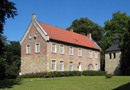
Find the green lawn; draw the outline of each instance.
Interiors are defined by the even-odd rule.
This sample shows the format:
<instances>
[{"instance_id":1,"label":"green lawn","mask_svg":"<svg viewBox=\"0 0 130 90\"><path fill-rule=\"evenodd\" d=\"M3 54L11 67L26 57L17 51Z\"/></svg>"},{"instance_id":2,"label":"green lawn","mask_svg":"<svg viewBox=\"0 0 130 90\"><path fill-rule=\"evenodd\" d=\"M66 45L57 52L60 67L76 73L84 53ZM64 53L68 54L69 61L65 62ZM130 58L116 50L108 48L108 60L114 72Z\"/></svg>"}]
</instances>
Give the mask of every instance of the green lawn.
<instances>
[{"instance_id":1,"label":"green lawn","mask_svg":"<svg viewBox=\"0 0 130 90\"><path fill-rule=\"evenodd\" d=\"M55 78L51 78L45 79L47 78L37 79L25 79L25 81L15 82L0 82L0 89L6 90L10 89L11 90L130 90L130 76L115 76L109 79L106 79L105 76L82 76L80 77L71 77Z\"/></svg>"}]
</instances>

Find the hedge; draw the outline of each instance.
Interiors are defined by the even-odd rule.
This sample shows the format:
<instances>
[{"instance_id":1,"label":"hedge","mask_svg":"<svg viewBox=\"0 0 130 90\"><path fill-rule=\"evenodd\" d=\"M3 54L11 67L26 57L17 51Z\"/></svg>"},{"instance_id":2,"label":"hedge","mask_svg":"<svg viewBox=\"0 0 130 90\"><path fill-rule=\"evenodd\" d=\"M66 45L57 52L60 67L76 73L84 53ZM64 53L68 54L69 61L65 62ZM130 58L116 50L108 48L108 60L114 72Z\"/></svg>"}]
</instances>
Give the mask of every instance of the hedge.
<instances>
[{"instance_id":1,"label":"hedge","mask_svg":"<svg viewBox=\"0 0 130 90\"><path fill-rule=\"evenodd\" d=\"M42 77L47 78L58 77L62 77L75 76L82 76L80 75L89 76L103 76L107 73L104 71L100 71L102 70L96 71L89 71L88 70L84 71L80 72L82 71L58 71L44 72L34 73L30 73L18 76L17 78L38 78Z\"/></svg>"}]
</instances>

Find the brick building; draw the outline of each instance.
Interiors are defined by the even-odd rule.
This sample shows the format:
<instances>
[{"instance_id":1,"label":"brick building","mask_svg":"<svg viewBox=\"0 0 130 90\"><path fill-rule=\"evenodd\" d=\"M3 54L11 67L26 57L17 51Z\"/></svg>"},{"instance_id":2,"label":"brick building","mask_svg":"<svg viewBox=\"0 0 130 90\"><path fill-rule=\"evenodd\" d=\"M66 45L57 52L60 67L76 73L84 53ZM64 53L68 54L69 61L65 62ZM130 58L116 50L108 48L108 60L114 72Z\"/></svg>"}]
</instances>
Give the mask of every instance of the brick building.
<instances>
[{"instance_id":1,"label":"brick building","mask_svg":"<svg viewBox=\"0 0 130 90\"><path fill-rule=\"evenodd\" d=\"M32 16L32 20L23 37L20 43L21 43L21 74L29 73L34 72L55 71L70 71L77 70L81 71L86 70L99 70L100 68L100 47L99 47L93 39L92 41L91 34L88 34L88 37L74 32L72 28L71 31L66 30L50 25L40 22L39 23L36 19L36 14L33 14Z\"/></svg>"}]
</instances>

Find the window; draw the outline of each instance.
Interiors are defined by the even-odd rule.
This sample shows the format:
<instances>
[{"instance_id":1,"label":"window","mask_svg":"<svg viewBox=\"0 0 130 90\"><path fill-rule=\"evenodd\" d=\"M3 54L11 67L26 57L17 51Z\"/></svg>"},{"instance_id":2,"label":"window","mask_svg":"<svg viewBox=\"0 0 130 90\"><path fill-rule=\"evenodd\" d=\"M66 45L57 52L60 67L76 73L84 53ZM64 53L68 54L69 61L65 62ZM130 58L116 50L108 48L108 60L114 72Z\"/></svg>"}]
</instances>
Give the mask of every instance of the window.
<instances>
[{"instance_id":1,"label":"window","mask_svg":"<svg viewBox=\"0 0 130 90\"><path fill-rule=\"evenodd\" d=\"M35 40L37 37L37 33L35 33L34 38Z\"/></svg>"},{"instance_id":2,"label":"window","mask_svg":"<svg viewBox=\"0 0 130 90\"><path fill-rule=\"evenodd\" d=\"M64 46L62 45L60 45L60 54L64 54Z\"/></svg>"},{"instance_id":3,"label":"window","mask_svg":"<svg viewBox=\"0 0 130 90\"><path fill-rule=\"evenodd\" d=\"M63 61L60 61L60 71L63 71L64 70L63 66L64 68Z\"/></svg>"},{"instance_id":4,"label":"window","mask_svg":"<svg viewBox=\"0 0 130 90\"><path fill-rule=\"evenodd\" d=\"M29 38L31 41L31 35L30 33Z\"/></svg>"},{"instance_id":5,"label":"window","mask_svg":"<svg viewBox=\"0 0 130 90\"><path fill-rule=\"evenodd\" d=\"M79 56L82 56L82 50L83 49L79 48Z\"/></svg>"},{"instance_id":6,"label":"window","mask_svg":"<svg viewBox=\"0 0 130 90\"><path fill-rule=\"evenodd\" d=\"M55 53L56 53L56 44L53 43L52 46L52 52Z\"/></svg>"},{"instance_id":7,"label":"window","mask_svg":"<svg viewBox=\"0 0 130 90\"><path fill-rule=\"evenodd\" d=\"M98 58L98 55L96 51L95 54L95 58Z\"/></svg>"},{"instance_id":8,"label":"window","mask_svg":"<svg viewBox=\"0 0 130 90\"><path fill-rule=\"evenodd\" d=\"M35 52L38 53L40 52L40 44L38 42L35 46Z\"/></svg>"},{"instance_id":9,"label":"window","mask_svg":"<svg viewBox=\"0 0 130 90\"><path fill-rule=\"evenodd\" d=\"M73 47L70 47L70 55L73 55Z\"/></svg>"},{"instance_id":10,"label":"window","mask_svg":"<svg viewBox=\"0 0 130 90\"><path fill-rule=\"evenodd\" d=\"M97 64L95 64L95 68L96 72L98 69L97 68Z\"/></svg>"},{"instance_id":11,"label":"window","mask_svg":"<svg viewBox=\"0 0 130 90\"><path fill-rule=\"evenodd\" d=\"M30 45L27 45L26 48L26 54L30 54Z\"/></svg>"},{"instance_id":12,"label":"window","mask_svg":"<svg viewBox=\"0 0 130 90\"><path fill-rule=\"evenodd\" d=\"M111 53L109 53L109 57L111 60Z\"/></svg>"},{"instance_id":13,"label":"window","mask_svg":"<svg viewBox=\"0 0 130 90\"><path fill-rule=\"evenodd\" d=\"M88 66L88 70L91 70L91 68L89 64Z\"/></svg>"},{"instance_id":14,"label":"window","mask_svg":"<svg viewBox=\"0 0 130 90\"><path fill-rule=\"evenodd\" d=\"M73 62L70 62L70 71L73 71Z\"/></svg>"},{"instance_id":15,"label":"window","mask_svg":"<svg viewBox=\"0 0 130 90\"><path fill-rule=\"evenodd\" d=\"M55 62L57 61L53 60L52 61L52 71L55 71L56 70L56 66Z\"/></svg>"},{"instance_id":16,"label":"window","mask_svg":"<svg viewBox=\"0 0 130 90\"><path fill-rule=\"evenodd\" d=\"M116 53L113 53L114 59L116 58Z\"/></svg>"},{"instance_id":17,"label":"window","mask_svg":"<svg viewBox=\"0 0 130 90\"><path fill-rule=\"evenodd\" d=\"M77 67L79 67L79 71L81 71L81 62L79 62L79 66Z\"/></svg>"},{"instance_id":18,"label":"window","mask_svg":"<svg viewBox=\"0 0 130 90\"><path fill-rule=\"evenodd\" d=\"M89 57L92 58L92 51L89 52Z\"/></svg>"}]
</instances>

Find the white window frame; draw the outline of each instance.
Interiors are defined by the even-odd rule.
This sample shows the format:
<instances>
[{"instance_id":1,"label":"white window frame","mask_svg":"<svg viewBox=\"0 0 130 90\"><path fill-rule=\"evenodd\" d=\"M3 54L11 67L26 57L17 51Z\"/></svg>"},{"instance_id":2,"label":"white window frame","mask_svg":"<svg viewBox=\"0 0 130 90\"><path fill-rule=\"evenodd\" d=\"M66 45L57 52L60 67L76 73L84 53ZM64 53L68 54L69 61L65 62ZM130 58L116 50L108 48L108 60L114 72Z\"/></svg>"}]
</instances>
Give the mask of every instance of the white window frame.
<instances>
[{"instance_id":1,"label":"white window frame","mask_svg":"<svg viewBox=\"0 0 130 90\"><path fill-rule=\"evenodd\" d=\"M64 71L64 62L62 61L60 61L60 71Z\"/></svg>"},{"instance_id":2,"label":"white window frame","mask_svg":"<svg viewBox=\"0 0 130 90\"><path fill-rule=\"evenodd\" d=\"M36 43L35 46L35 53L39 53L40 52L40 43ZM38 45L39 47L37 47Z\"/></svg>"},{"instance_id":3,"label":"white window frame","mask_svg":"<svg viewBox=\"0 0 130 90\"><path fill-rule=\"evenodd\" d=\"M96 63L95 65L95 69L97 72L98 68L98 65Z\"/></svg>"},{"instance_id":4,"label":"white window frame","mask_svg":"<svg viewBox=\"0 0 130 90\"><path fill-rule=\"evenodd\" d=\"M52 71L56 71L56 60L52 60ZM53 66L54 66L54 67L53 68Z\"/></svg>"},{"instance_id":5,"label":"white window frame","mask_svg":"<svg viewBox=\"0 0 130 90\"><path fill-rule=\"evenodd\" d=\"M57 51L56 43L52 43L52 53L56 53ZM55 46L56 47L53 46L54 44Z\"/></svg>"},{"instance_id":6,"label":"white window frame","mask_svg":"<svg viewBox=\"0 0 130 90\"><path fill-rule=\"evenodd\" d=\"M95 52L95 58L98 58L98 52Z\"/></svg>"},{"instance_id":7,"label":"white window frame","mask_svg":"<svg viewBox=\"0 0 130 90\"><path fill-rule=\"evenodd\" d=\"M89 57L92 58L92 50L90 50L89 53Z\"/></svg>"},{"instance_id":8,"label":"white window frame","mask_svg":"<svg viewBox=\"0 0 130 90\"><path fill-rule=\"evenodd\" d=\"M70 55L73 55L73 48L74 47L70 46L69 51Z\"/></svg>"},{"instance_id":9,"label":"white window frame","mask_svg":"<svg viewBox=\"0 0 130 90\"><path fill-rule=\"evenodd\" d=\"M31 34L29 34L29 40L31 40Z\"/></svg>"},{"instance_id":10,"label":"white window frame","mask_svg":"<svg viewBox=\"0 0 130 90\"><path fill-rule=\"evenodd\" d=\"M64 54L64 45L60 45L60 49L58 50L60 50L60 54ZM61 46L62 46L62 47L61 48Z\"/></svg>"},{"instance_id":11,"label":"white window frame","mask_svg":"<svg viewBox=\"0 0 130 90\"><path fill-rule=\"evenodd\" d=\"M69 70L72 71L73 71L73 62L70 62L69 65Z\"/></svg>"},{"instance_id":12,"label":"white window frame","mask_svg":"<svg viewBox=\"0 0 130 90\"><path fill-rule=\"evenodd\" d=\"M78 56L82 56L82 49L80 47L78 50Z\"/></svg>"},{"instance_id":13,"label":"white window frame","mask_svg":"<svg viewBox=\"0 0 130 90\"><path fill-rule=\"evenodd\" d=\"M31 45L27 44L29 45L26 45L26 54L30 54L31 52ZM29 47L28 48L28 46L29 46Z\"/></svg>"}]
</instances>

